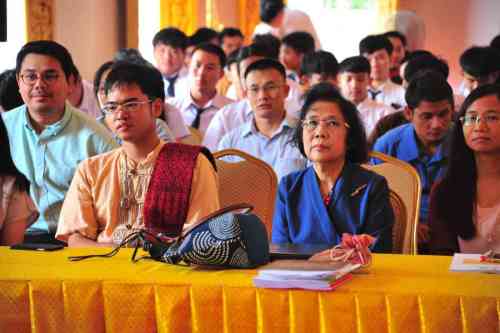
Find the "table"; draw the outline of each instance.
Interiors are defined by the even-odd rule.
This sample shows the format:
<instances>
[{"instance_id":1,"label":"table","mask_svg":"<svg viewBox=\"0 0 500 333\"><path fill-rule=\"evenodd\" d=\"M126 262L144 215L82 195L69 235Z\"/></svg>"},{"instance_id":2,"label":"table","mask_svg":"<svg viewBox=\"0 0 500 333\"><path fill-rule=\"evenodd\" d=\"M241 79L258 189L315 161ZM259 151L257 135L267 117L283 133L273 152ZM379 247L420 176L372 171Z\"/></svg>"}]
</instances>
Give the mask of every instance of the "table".
<instances>
[{"instance_id":1,"label":"table","mask_svg":"<svg viewBox=\"0 0 500 333\"><path fill-rule=\"evenodd\" d=\"M464 273L448 272L451 257L374 254L372 266L356 275L351 281L332 292L256 289L251 282L257 270L210 270L193 267L169 265L153 261L131 262L131 249L123 249L113 258L97 258L79 262L69 262L67 256L94 253L104 253L108 249L66 249L51 253L12 250L0 246L0 332L153 332L433 332L499 332L500 304L500 276L481 273Z\"/></svg>"}]
</instances>

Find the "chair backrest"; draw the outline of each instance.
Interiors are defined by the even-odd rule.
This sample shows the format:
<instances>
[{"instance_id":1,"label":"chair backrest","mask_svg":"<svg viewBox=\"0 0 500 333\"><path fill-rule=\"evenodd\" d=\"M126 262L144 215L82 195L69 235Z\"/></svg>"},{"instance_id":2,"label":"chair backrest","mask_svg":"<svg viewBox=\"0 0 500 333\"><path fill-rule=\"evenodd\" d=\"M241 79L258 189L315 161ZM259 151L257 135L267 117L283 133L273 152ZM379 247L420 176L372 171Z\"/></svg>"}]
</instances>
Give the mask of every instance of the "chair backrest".
<instances>
[{"instance_id":1,"label":"chair backrest","mask_svg":"<svg viewBox=\"0 0 500 333\"><path fill-rule=\"evenodd\" d=\"M415 169L410 164L379 152L370 152L370 158L376 158L384 163L373 165L364 164L364 167L385 177L388 183L390 191L390 202L394 211L395 219L395 223L393 229L393 253L413 254L417 254L417 230L421 193L421 184L419 176Z\"/></svg>"},{"instance_id":2,"label":"chair backrest","mask_svg":"<svg viewBox=\"0 0 500 333\"><path fill-rule=\"evenodd\" d=\"M265 225L269 236L271 236L272 224L277 186L277 177L273 169L265 162L239 150L233 149L227 149L213 153L216 160L219 182L219 194L221 206L223 207L238 203L248 203L254 206L253 212L260 218ZM226 157L237 158L233 161L228 161Z\"/></svg>"}]
</instances>

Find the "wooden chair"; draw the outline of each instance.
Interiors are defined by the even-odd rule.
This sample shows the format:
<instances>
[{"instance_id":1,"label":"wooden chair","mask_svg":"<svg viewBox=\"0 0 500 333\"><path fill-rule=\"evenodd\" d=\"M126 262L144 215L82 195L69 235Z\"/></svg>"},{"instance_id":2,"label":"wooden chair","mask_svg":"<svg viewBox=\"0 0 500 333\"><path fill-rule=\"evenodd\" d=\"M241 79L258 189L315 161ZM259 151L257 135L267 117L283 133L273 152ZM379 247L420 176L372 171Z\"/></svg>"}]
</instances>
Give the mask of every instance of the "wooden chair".
<instances>
[{"instance_id":1,"label":"wooden chair","mask_svg":"<svg viewBox=\"0 0 500 333\"><path fill-rule=\"evenodd\" d=\"M272 224L277 186L277 177L273 169L265 162L239 150L233 149L226 149L214 153L218 170L220 203L222 207L237 203L245 202L254 206L253 212L262 220L266 227L270 239L271 236ZM229 156L236 157L237 161L228 161L223 159Z\"/></svg>"},{"instance_id":2,"label":"wooden chair","mask_svg":"<svg viewBox=\"0 0 500 333\"><path fill-rule=\"evenodd\" d=\"M421 196L421 184L419 176L415 169L407 163L390 156L377 152L370 152L370 158L376 158L384 163L376 165L362 165L366 168L384 176L387 180L390 191L390 202L394 211L395 219L395 223L393 229L393 253L412 254L417 254L417 229Z\"/></svg>"}]
</instances>

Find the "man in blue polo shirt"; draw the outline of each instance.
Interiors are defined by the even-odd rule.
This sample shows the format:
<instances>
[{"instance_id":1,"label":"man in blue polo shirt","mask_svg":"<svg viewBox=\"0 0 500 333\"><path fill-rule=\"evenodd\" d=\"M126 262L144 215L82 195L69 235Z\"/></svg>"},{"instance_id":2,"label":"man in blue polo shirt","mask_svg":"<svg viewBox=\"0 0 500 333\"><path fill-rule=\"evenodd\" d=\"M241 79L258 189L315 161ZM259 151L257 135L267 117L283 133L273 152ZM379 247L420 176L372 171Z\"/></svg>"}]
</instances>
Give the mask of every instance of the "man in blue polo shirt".
<instances>
[{"instance_id":1,"label":"man in blue polo shirt","mask_svg":"<svg viewBox=\"0 0 500 333\"><path fill-rule=\"evenodd\" d=\"M453 90L441 74L434 72L427 72L417 77L411 81L407 89L405 97L408 106L405 111L407 117L411 122L391 130L376 141L373 150L378 151L397 158L411 164L419 174L422 184L422 192L418 232L418 239L421 248L425 248L429 235L429 230L426 223L429 211L429 196L433 184L443 176L447 166L448 158L448 135L454 110ZM377 160L372 160L375 164L381 162Z\"/></svg>"},{"instance_id":2,"label":"man in blue polo shirt","mask_svg":"<svg viewBox=\"0 0 500 333\"><path fill-rule=\"evenodd\" d=\"M34 242L53 242L62 204L78 163L90 157L110 150L118 146L106 129L92 118L71 106L67 101L70 92L68 78L74 65L70 53L61 45L52 41L35 41L26 44L17 55L16 66L16 74L20 93L25 104L2 115L7 129L14 163L30 182L30 194L37 205L41 216L28 230L25 236L25 241Z\"/></svg>"}]
</instances>

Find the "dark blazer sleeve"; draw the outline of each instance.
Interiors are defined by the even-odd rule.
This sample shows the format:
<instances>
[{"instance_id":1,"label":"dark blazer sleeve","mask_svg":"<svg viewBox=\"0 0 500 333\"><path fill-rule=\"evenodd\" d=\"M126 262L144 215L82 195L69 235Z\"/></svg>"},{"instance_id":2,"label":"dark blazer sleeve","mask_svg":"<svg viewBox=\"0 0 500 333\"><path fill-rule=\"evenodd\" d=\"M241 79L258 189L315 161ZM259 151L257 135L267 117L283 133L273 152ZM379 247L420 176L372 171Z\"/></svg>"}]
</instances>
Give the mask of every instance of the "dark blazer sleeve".
<instances>
[{"instance_id":1,"label":"dark blazer sleeve","mask_svg":"<svg viewBox=\"0 0 500 333\"><path fill-rule=\"evenodd\" d=\"M387 253L392 253L392 232L394 221L394 214L389 199L389 190L386 179L380 176L376 176L373 181L374 182L369 194L371 199L368 207L369 211L367 215L367 219L364 232L373 236L376 237L376 241L372 248L372 252Z\"/></svg>"}]
</instances>

